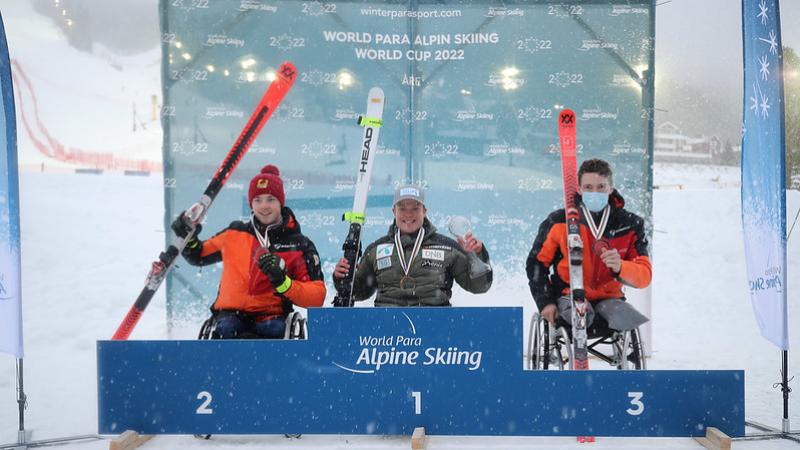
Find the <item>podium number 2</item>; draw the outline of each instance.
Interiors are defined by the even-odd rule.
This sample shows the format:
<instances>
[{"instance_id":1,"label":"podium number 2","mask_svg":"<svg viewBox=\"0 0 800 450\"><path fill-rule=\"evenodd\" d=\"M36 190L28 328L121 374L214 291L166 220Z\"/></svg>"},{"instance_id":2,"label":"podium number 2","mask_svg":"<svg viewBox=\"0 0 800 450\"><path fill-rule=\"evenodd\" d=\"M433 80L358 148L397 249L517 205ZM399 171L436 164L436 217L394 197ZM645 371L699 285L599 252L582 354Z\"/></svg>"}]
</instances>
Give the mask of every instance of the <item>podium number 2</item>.
<instances>
[{"instance_id":1,"label":"podium number 2","mask_svg":"<svg viewBox=\"0 0 800 450\"><path fill-rule=\"evenodd\" d=\"M203 400L202 404L196 409L196 414L213 414L213 409L208 407L212 400L212 396L209 392L205 391L201 391L197 396L197 400Z\"/></svg>"},{"instance_id":2,"label":"podium number 2","mask_svg":"<svg viewBox=\"0 0 800 450\"><path fill-rule=\"evenodd\" d=\"M419 391L413 391L412 390L411 395L415 400L415 414L419 415L420 413L421 415L421 392Z\"/></svg>"},{"instance_id":3,"label":"podium number 2","mask_svg":"<svg viewBox=\"0 0 800 450\"><path fill-rule=\"evenodd\" d=\"M627 413L633 416L638 416L644 412L645 407L641 400L643 396L643 392L628 392L628 397L631 399L630 402L633 407L626 410Z\"/></svg>"}]
</instances>

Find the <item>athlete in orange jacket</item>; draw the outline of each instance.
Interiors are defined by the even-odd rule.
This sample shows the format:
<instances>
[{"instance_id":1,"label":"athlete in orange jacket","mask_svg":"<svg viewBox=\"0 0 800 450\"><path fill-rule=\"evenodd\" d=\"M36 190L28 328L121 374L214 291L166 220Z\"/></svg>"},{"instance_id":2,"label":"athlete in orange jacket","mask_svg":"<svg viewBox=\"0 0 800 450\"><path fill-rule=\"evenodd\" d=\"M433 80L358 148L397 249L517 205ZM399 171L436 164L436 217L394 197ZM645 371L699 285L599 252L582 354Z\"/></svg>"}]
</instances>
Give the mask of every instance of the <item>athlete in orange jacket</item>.
<instances>
[{"instance_id":1,"label":"athlete in orange jacket","mask_svg":"<svg viewBox=\"0 0 800 450\"><path fill-rule=\"evenodd\" d=\"M615 315L621 308L625 310L625 328L633 328L648 320L624 302L623 285L639 288L646 288L651 282L652 268L648 253L648 243L644 230L644 222L642 218L624 209L624 200L617 190L613 188L613 175L607 162L597 159L584 161L578 173L580 195L582 199L580 233L583 244L583 277L586 299L590 301L587 321L591 323L595 309L608 320L606 310L613 310ZM567 253L566 227L564 210L560 209L550 214L541 225L527 260L526 270L532 295L543 317L552 323L556 320L557 313L570 324L571 305L569 298L569 271Z\"/></svg>"},{"instance_id":2,"label":"athlete in orange jacket","mask_svg":"<svg viewBox=\"0 0 800 450\"><path fill-rule=\"evenodd\" d=\"M211 309L216 316L214 338L240 338L243 334L269 338L281 338L284 334L286 317L295 304L302 307L317 307L322 305L326 294L318 253L312 241L301 233L300 226L291 210L285 206L285 197L279 169L269 164L250 183L248 197L252 212L249 222L234 221L225 229L205 241L198 240L199 227L183 252L184 258L192 265L207 265L223 261L223 269L217 298ZM178 236L189 234L180 216L172 225Z\"/></svg>"}]
</instances>

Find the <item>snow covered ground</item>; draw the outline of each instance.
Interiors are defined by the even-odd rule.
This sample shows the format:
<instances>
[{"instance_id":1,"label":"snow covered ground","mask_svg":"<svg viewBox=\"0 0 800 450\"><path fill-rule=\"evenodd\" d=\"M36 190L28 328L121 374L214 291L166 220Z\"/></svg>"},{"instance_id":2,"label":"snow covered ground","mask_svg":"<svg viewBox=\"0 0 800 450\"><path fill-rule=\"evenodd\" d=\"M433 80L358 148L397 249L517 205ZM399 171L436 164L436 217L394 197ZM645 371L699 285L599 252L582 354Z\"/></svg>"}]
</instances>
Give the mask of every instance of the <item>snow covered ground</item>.
<instances>
[{"instance_id":1,"label":"snow covered ground","mask_svg":"<svg viewBox=\"0 0 800 450\"><path fill-rule=\"evenodd\" d=\"M160 177L23 172L21 176L23 251L23 281L26 387L29 400L27 427L39 438L93 433L97 430L95 341L110 337L140 288L149 264L163 245L163 203ZM654 205L653 355L648 366L654 369L744 369L746 373L746 418L769 424L779 425L781 394L771 386L779 380L780 352L760 337L753 319L746 287L737 188L713 188L714 178L735 179L737 171L725 167L655 166L656 185L679 179L687 186L683 190L655 190ZM273 448L409 448L408 439L396 437L340 436L305 436L297 441L278 437L217 437L205 443L190 437L157 437L143 448ZM576 445L570 438L433 438L429 448L566 448ZM0 443L14 441L17 422L14 386L14 360L3 354L0 358ZM459 296L456 304L521 305L532 307L523 277L496 287L485 296ZM166 339L165 301L161 295L152 302L134 334L135 339ZM697 448L697 444L687 439L601 439L592 448ZM800 230L789 241L789 280L800 277ZM800 323L797 285L789 281L790 325ZM788 442L737 442L737 448L793 448ZM790 405L794 427L800 426L800 397L794 394ZM800 209L800 192L789 192L789 215ZM67 444L64 448L104 448L105 442ZM800 375L798 357L792 353L789 377ZM798 329L790 329L792 343L797 348Z\"/></svg>"}]
</instances>

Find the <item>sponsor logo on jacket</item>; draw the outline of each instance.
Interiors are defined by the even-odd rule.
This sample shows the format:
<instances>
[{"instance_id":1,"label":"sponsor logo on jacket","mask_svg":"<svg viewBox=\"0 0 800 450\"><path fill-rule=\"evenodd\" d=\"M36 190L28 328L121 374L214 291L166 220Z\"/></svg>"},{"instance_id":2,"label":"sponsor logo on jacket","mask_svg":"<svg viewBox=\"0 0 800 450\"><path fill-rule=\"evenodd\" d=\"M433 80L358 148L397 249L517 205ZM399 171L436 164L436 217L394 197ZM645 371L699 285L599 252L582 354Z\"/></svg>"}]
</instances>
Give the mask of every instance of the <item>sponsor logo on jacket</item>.
<instances>
[{"instance_id":1,"label":"sponsor logo on jacket","mask_svg":"<svg viewBox=\"0 0 800 450\"><path fill-rule=\"evenodd\" d=\"M425 259L431 260L444 261L444 250L440 250L427 248L423 248L421 254L422 258Z\"/></svg>"}]
</instances>

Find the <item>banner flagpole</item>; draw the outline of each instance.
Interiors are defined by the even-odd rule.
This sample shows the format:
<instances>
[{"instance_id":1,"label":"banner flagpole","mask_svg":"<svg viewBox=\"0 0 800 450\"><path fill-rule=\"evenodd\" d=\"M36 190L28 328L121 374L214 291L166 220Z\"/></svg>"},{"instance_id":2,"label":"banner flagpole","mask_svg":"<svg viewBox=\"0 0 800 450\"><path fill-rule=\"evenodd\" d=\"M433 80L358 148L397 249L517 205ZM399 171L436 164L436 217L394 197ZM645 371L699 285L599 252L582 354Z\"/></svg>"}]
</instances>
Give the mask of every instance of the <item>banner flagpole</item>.
<instances>
[{"instance_id":1,"label":"banner flagpole","mask_svg":"<svg viewBox=\"0 0 800 450\"><path fill-rule=\"evenodd\" d=\"M790 390L788 384L788 351L784 350L782 353L782 360L783 366L781 387L783 395L783 409L782 432L785 433L790 433L789 404L789 396Z\"/></svg>"},{"instance_id":2,"label":"banner flagpole","mask_svg":"<svg viewBox=\"0 0 800 450\"><path fill-rule=\"evenodd\" d=\"M17 358L16 371L17 389L17 396L19 420L18 436L17 443L20 444L25 444L27 440L27 435L25 429L24 411L26 407L27 397L24 391L23 376L23 358Z\"/></svg>"},{"instance_id":3,"label":"banner flagpole","mask_svg":"<svg viewBox=\"0 0 800 450\"><path fill-rule=\"evenodd\" d=\"M755 318L762 336L780 349L782 354L781 381L774 386L781 386L783 401L783 416L781 429L746 420L747 425L765 432L743 438L785 438L800 442L800 437L790 432L789 414L788 353L789 348L787 286L786 181L785 128L783 70L779 0L742 0L743 74L743 114L741 180L741 209L749 293Z\"/></svg>"}]
</instances>

